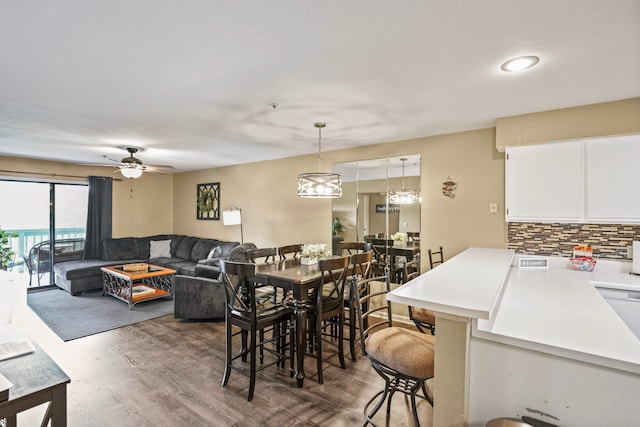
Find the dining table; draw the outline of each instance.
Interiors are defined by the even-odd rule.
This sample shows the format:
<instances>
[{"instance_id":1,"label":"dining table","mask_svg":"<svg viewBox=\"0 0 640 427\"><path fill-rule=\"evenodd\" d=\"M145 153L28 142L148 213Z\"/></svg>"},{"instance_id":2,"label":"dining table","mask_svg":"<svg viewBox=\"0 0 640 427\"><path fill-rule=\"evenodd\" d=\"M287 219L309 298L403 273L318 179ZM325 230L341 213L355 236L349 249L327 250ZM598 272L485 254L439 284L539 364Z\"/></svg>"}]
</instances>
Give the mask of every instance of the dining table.
<instances>
[{"instance_id":1,"label":"dining table","mask_svg":"<svg viewBox=\"0 0 640 427\"><path fill-rule=\"evenodd\" d=\"M321 273L317 263L308 265L301 263L300 259L287 259L279 262L256 265L256 282L282 289L291 293L295 319L296 345L295 349L296 359L296 370L294 374L298 387L303 387L305 375L304 364L306 345L307 323L307 314L309 291L321 286Z\"/></svg>"}]
</instances>

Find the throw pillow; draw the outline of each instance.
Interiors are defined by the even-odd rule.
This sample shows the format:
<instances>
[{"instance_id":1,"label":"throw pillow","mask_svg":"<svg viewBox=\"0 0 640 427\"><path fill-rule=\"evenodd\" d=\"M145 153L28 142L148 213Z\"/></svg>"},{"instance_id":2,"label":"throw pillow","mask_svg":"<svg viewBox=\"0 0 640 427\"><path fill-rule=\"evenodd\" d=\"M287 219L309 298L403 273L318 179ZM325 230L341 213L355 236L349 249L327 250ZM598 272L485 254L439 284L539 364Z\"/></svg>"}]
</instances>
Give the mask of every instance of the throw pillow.
<instances>
[{"instance_id":1,"label":"throw pillow","mask_svg":"<svg viewBox=\"0 0 640 427\"><path fill-rule=\"evenodd\" d=\"M212 248L207 257L207 259L211 259L220 258L220 256L222 253L221 247L217 246L213 248Z\"/></svg>"},{"instance_id":2,"label":"throw pillow","mask_svg":"<svg viewBox=\"0 0 640 427\"><path fill-rule=\"evenodd\" d=\"M160 241L150 241L150 258L170 258L171 256L170 250L171 240L162 240Z\"/></svg>"}]
</instances>

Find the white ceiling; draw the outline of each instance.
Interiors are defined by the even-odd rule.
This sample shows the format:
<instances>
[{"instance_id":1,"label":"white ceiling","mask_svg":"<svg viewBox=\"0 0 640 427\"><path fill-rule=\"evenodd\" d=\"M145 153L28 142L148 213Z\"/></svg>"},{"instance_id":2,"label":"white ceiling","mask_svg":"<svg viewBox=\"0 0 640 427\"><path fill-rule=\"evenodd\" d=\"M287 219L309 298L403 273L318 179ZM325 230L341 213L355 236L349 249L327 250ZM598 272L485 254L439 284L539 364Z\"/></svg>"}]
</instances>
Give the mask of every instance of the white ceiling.
<instances>
[{"instance_id":1,"label":"white ceiling","mask_svg":"<svg viewBox=\"0 0 640 427\"><path fill-rule=\"evenodd\" d=\"M178 170L192 170L317 152L318 133L313 122L326 121L322 136L323 151L494 126L495 118L640 96L640 0L400 0L327 0L320 2L293 0L114 0L0 1L0 154L86 163L104 162L103 155L118 159L126 156L123 145L144 148L137 156L147 164L173 165ZM503 73L498 68L507 58L530 53L542 57L538 67L521 73Z\"/></svg>"}]
</instances>

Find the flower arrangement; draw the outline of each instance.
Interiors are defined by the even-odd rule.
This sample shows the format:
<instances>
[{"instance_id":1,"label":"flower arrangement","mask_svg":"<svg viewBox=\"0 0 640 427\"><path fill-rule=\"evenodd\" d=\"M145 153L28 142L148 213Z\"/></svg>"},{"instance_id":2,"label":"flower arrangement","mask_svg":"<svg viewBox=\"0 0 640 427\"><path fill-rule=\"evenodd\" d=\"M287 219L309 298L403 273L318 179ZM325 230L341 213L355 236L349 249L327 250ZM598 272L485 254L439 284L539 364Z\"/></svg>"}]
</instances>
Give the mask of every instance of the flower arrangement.
<instances>
[{"instance_id":1,"label":"flower arrangement","mask_svg":"<svg viewBox=\"0 0 640 427\"><path fill-rule=\"evenodd\" d=\"M405 242L409 241L408 240L408 236L407 233L401 232L396 232L391 236L394 241Z\"/></svg>"},{"instance_id":2,"label":"flower arrangement","mask_svg":"<svg viewBox=\"0 0 640 427\"><path fill-rule=\"evenodd\" d=\"M315 259L319 258L323 258L332 255L328 248L326 244L304 244L301 249L301 256L305 258Z\"/></svg>"}]
</instances>

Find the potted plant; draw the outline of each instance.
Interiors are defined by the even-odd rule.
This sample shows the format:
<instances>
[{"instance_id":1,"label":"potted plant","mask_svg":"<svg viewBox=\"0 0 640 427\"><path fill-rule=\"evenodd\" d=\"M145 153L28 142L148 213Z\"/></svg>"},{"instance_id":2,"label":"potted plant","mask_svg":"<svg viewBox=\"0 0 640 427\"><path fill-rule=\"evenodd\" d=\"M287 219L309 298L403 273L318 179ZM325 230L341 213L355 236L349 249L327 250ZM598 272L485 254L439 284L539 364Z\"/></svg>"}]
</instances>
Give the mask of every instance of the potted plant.
<instances>
[{"instance_id":1,"label":"potted plant","mask_svg":"<svg viewBox=\"0 0 640 427\"><path fill-rule=\"evenodd\" d=\"M340 221L338 217L335 217L332 224L332 229L333 235L337 235L343 231L344 227L344 226Z\"/></svg>"},{"instance_id":2,"label":"potted plant","mask_svg":"<svg viewBox=\"0 0 640 427\"><path fill-rule=\"evenodd\" d=\"M10 242L10 238L14 237L18 237L18 233L10 233L7 231L0 228L0 269L5 270L8 268L13 259L15 252L11 250Z\"/></svg>"}]
</instances>

